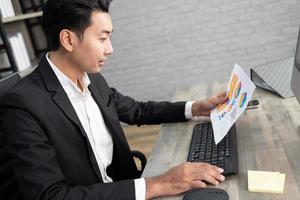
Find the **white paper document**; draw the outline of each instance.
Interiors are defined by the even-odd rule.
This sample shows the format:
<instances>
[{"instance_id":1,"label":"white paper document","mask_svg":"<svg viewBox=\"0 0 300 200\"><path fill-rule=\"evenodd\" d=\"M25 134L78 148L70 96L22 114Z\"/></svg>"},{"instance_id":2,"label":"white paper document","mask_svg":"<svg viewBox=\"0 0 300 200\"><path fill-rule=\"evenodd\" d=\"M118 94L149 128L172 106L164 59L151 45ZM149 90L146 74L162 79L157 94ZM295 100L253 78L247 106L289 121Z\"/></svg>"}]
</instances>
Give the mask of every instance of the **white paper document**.
<instances>
[{"instance_id":1,"label":"white paper document","mask_svg":"<svg viewBox=\"0 0 300 200\"><path fill-rule=\"evenodd\" d=\"M249 101L250 100L255 89L255 86L246 74L241 68L238 64L235 64L229 83L227 87L227 93L228 99L225 103L218 106L212 110L210 116L212 123L214 134L214 140L217 145L224 137L235 122L245 110Z\"/></svg>"}]
</instances>

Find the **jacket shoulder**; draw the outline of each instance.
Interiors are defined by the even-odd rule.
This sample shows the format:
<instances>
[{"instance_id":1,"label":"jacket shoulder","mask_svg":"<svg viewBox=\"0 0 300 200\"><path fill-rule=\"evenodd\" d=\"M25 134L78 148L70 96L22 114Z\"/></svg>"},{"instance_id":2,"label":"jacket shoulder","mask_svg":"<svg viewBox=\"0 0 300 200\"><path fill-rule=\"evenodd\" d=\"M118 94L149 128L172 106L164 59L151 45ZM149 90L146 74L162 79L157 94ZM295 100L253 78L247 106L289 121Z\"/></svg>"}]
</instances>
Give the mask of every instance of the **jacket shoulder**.
<instances>
[{"instance_id":1,"label":"jacket shoulder","mask_svg":"<svg viewBox=\"0 0 300 200\"><path fill-rule=\"evenodd\" d=\"M38 72L35 71L30 74L24 78L23 78L5 94L1 100L1 105L5 107L10 106L8 107L13 107L20 108L26 105L31 104L35 104L35 103L41 96L45 95L45 90L42 89L46 87L44 86L41 78L38 73Z\"/></svg>"}]
</instances>

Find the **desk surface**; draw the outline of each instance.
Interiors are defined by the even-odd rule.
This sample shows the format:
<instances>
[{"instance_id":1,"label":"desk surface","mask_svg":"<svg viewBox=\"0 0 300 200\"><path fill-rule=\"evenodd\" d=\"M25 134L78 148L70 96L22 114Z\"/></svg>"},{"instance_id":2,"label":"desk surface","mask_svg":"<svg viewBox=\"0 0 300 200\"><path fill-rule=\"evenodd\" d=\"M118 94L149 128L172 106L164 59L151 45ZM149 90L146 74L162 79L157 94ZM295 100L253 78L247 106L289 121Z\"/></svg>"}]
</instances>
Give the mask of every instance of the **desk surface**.
<instances>
[{"instance_id":1,"label":"desk surface","mask_svg":"<svg viewBox=\"0 0 300 200\"><path fill-rule=\"evenodd\" d=\"M236 123L238 146L239 168L239 174L227 177L218 187L226 190L229 194L231 200L244 200L253 199L257 200L266 199L276 199L280 200L295 199L300 199L300 107L295 98L283 99L273 94L256 87L253 97L260 100L261 107L257 109L247 110L242 115ZM143 177L155 176L161 174L176 165L186 161L192 134L193 126L198 122L206 119L196 119L197 122L193 121L185 123L163 124L159 135L143 174ZM284 194L251 193L247 191L247 170L279 171L286 174ZM213 84L206 84L177 90L174 101L181 100L190 100L203 99L226 89L226 84L215 83ZM172 197L166 197L161 199L182 199L182 195Z\"/></svg>"}]
</instances>

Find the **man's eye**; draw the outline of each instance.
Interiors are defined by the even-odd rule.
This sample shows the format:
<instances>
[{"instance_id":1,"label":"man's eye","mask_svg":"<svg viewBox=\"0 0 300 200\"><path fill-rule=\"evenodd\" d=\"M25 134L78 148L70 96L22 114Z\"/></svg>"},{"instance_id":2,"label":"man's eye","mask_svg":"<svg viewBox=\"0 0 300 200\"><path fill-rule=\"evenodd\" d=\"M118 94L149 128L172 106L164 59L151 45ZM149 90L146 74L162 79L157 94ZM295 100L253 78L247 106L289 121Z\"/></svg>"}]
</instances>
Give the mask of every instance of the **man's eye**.
<instances>
[{"instance_id":1,"label":"man's eye","mask_svg":"<svg viewBox=\"0 0 300 200\"><path fill-rule=\"evenodd\" d=\"M105 41L107 39L105 38L100 38L100 41Z\"/></svg>"}]
</instances>

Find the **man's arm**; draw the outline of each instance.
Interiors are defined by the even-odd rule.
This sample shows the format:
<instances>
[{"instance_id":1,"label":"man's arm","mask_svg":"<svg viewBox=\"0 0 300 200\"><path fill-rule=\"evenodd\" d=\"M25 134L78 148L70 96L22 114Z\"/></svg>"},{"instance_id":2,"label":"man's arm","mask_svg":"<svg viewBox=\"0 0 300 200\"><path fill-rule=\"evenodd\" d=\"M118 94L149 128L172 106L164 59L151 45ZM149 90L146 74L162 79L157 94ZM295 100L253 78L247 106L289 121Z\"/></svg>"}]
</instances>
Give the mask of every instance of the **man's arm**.
<instances>
[{"instance_id":1,"label":"man's arm","mask_svg":"<svg viewBox=\"0 0 300 200\"><path fill-rule=\"evenodd\" d=\"M178 102L174 103L168 102L155 102L151 101L145 102L140 102L136 101L130 97L123 95L113 88L111 88L111 97L114 103L117 110L120 121L130 124L135 124L139 125L148 124L158 124L163 123L182 122L187 121L185 114L185 106L186 102Z\"/></svg>"},{"instance_id":2,"label":"man's arm","mask_svg":"<svg viewBox=\"0 0 300 200\"><path fill-rule=\"evenodd\" d=\"M130 124L135 124L139 125L148 124L158 124L162 123L183 122L187 121L194 116L209 116L212 109L218 105L223 103L227 101L227 97L226 92L223 92L206 99L189 102L177 102L173 103L169 102L155 102L151 101L145 102L139 102L130 97L123 95L113 88L111 88L111 92L110 97L114 103L116 107L118 113L119 119L123 122Z\"/></svg>"}]
</instances>

